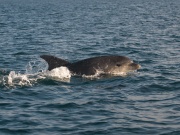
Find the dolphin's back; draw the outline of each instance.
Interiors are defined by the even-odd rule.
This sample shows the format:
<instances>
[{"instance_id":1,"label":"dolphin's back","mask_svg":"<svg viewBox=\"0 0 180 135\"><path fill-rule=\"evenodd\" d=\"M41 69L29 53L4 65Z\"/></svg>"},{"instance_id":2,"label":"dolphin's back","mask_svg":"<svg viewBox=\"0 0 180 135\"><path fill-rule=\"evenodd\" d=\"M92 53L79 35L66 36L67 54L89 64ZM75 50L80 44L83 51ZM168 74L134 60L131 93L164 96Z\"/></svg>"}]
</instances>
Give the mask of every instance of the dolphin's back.
<instances>
[{"instance_id":1,"label":"dolphin's back","mask_svg":"<svg viewBox=\"0 0 180 135\"><path fill-rule=\"evenodd\" d=\"M130 70L130 67L135 67L132 69L135 70L139 69L138 63L137 66L133 66L132 64L133 64L131 60L127 57L123 56L102 56L90 58L82 60L72 63L70 63L62 59L49 55L41 55L40 57L45 60L48 64L49 65L48 70L51 70L58 67L65 66L70 70L70 72L74 74L75 75L96 75L96 73L106 73L121 72L126 72L126 69L125 71L124 71L122 67L125 65L127 65L124 67L128 70L127 71ZM129 66L129 69L126 68L128 68Z\"/></svg>"},{"instance_id":2,"label":"dolphin's back","mask_svg":"<svg viewBox=\"0 0 180 135\"><path fill-rule=\"evenodd\" d=\"M130 59L126 57L122 56L98 56L100 57L95 57L86 59L70 64L68 68L74 73L78 75L93 75L97 72L97 68L101 73L101 70L104 71L108 70L110 68L115 65L115 64L117 61L121 61L123 63L129 61L130 61Z\"/></svg>"},{"instance_id":3,"label":"dolphin's back","mask_svg":"<svg viewBox=\"0 0 180 135\"><path fill-rule=\"evenodd\" d=\"M67 66L69 63L70 65L70 63L62 59L49 55L41 55L40 57L45 60L48 64L48 70L51 70L55 68L63 66Z\"/></svg>"},{"instance_id":4,"label":"dolphin's back","mask_svg":"<svg viewBox=\"0 0 180 135\"><path fill-rule=\"evenodd\" d=\"M74 74L79 75L84 75L82 74L87 75L94 75L96 72L96 70L100 64L101 66L103 62L103 58L102 60L101 57L93 57L95 58L90 58L82 60L76 62L71 64L69 67L69 68Z\"/></svg>"}]
</instances>

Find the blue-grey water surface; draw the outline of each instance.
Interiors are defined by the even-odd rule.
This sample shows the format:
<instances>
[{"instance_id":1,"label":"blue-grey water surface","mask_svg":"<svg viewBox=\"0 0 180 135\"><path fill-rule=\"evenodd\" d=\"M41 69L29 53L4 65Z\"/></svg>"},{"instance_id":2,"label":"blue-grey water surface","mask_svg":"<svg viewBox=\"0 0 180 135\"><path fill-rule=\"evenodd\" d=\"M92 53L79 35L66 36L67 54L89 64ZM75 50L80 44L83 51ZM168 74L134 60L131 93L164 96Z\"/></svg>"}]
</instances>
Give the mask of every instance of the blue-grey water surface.
<instances>
[{"instance_id":1,"label":"blue-grey water surface","mask_svg":"<svg viewBox=\"0 0 180 135\"><path fill-rule=\"evenodd\" d=\"M0 102L0 135L23 135L27 134L34 135L42 135L46 134L59 135L150 135L180 135L180 0L90 0L4 0L0 0ZM139 63L142 67L137 74L124 77L111 77L96 79L87 79L79 77L72 77L70 82L64 82L48 79L42 80L38 80L31 85L13 86L7 86L3 79L12 71L18 73L25 74L28 62L37 60L41 54L46 54L53 55L68 60L72 62L91 57L105 55L123 55L128 57Z\"/></svg>"}]
</instances>

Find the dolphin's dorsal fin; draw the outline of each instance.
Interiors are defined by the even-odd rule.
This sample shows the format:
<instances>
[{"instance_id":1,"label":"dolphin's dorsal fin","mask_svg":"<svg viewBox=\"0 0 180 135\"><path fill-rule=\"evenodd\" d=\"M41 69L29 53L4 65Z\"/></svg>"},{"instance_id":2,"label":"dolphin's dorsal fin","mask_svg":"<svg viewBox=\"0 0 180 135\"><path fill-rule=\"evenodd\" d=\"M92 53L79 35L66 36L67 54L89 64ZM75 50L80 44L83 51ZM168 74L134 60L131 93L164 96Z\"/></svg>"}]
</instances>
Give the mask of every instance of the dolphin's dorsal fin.
<instances>
[{"instance_id":1,"label":"dolphin's dorsal fin","mask_svg":"<svg viewBox=\"0 0 180 135\"><path fill-rule=\"evenodd\" d=\"M48 70L51 70L58 67L63 66L65 66L70 63L62 59L49 55L41 55L40 57L45 60L48 64Z\"/></svg>"}]
</instances>

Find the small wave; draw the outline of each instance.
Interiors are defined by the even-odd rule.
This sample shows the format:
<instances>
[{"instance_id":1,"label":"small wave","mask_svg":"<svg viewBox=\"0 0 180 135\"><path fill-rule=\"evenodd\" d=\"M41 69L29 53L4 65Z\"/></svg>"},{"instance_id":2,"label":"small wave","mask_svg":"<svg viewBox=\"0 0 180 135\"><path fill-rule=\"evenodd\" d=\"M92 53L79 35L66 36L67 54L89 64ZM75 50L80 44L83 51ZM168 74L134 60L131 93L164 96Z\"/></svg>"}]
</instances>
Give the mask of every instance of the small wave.
<instances>
[{"instance_id":1,"label":"small wave","mask_svg":"<svg viewBox=\"0 0 180 135\"><path fill-rule=\"evenodd\" d=\"M21 55L28 55L28 53L22 52L18 52L13 54L14 56Z\"/></svg>"},{"instance_id":2,"label":"small wave","mask_svg":"<svg viewBox=\"0 0 180 135\"><path fill-rule=\"evenodd\" d=\"M4 75L8 72L4 69L1 69L0 67L0 76L3 75Z\"/></svg>"}]
</instances>

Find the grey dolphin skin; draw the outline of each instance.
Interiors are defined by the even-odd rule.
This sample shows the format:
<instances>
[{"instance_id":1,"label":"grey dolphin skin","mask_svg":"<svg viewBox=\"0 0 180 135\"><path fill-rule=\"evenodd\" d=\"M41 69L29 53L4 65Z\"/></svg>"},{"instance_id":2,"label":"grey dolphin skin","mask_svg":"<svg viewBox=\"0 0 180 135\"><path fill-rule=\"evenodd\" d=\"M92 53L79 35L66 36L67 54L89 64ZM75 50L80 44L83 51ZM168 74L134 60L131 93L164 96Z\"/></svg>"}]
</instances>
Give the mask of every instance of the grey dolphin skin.
<instances>
[{"instance_id":1,"label":"grey dolphin skin","mask_svg":"<svg viewBox=\"0 0 180 135\"><path fill-rule=\"evenodd\" d=\"M122 56L102 56L90 58L79 61L72 63L69 62L65 60L49 55L41 55L40 57L45 60L48 64L48 70L51 70L58 67L63 66L67 67L73 75L96 75L97 73L108 74L119 74L126 73L137 70L138 69L141 67L140 65L135 63L130 59L128 57Z\"/></svg>"}]
</instances>

